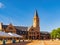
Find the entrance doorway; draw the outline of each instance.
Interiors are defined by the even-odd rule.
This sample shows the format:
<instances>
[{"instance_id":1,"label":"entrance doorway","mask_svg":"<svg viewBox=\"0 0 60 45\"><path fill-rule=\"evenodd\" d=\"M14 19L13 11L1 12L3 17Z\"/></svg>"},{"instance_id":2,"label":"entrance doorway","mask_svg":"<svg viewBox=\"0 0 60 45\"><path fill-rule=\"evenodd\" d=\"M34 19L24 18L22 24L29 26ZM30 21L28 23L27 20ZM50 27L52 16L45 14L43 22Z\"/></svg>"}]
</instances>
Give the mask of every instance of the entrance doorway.
<instances>
[{"instance_id":1,"label":"entrance doorway","mask_svg":"<svg viewBox=\"0 0 60 45\"><path fill-rule=\"evenodd\" d=\"M40 38L38 34L37 39L39 39Z\"/></svg>"}]
</instances>

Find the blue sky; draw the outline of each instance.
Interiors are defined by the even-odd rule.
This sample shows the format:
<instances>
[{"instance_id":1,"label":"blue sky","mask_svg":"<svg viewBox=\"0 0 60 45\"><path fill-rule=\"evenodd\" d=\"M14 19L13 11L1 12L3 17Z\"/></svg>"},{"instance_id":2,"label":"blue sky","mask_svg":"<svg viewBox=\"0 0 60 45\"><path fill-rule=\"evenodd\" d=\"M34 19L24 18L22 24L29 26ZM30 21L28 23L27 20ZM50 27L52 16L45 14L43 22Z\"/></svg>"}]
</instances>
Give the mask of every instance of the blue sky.
<instances>
[{"instance_id":1,"label":"blue sky","mask_svg":"<svg viewBox=\"0 0 60 45\"><path fill-rule=\"evenodd\" d=\"M7 24L12 23L13 25L24 26L31 26L33 22L34 13L37 8L37 10L39 15L40 21L40 25L41 31L53 31L51 30L59 27L60 27L60 1L58 0L0 0L0 22L3 22L3 24Z\"/></svg>"}]
</instances>

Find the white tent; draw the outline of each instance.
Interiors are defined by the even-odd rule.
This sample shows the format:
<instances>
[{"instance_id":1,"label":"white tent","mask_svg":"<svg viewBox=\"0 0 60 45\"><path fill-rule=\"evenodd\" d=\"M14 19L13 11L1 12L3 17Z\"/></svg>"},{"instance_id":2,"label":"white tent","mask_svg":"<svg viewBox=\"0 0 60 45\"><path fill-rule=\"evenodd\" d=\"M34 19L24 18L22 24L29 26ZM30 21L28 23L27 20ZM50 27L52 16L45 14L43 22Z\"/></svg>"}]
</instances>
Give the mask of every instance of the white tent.
<instances>
[{"instance_id":1,"label":"white tent","mask_svg":"<svg viewBox=\"0 0 60 45\"><path fill-rule=\"evenodd\" d=\"M17 34L13 33L7 33L0 31L0 37L14 37L23 38L23 37Z\"/></svg>"},{"instance_id":2,"label":"white tent","mask_svg":"<svg viewBox=\"0 0 60 45\"><path fill-rule=\"evenodd\" d=\"M12 34L17 37L21 37L21 38L23 37L17 34L13 33Z\"/></svg>"},{"instance_id":3,"label":"white tent","mask_svg":"<svg viewBox=\"0 0 60 45\"><path fill-rule=\"evenodd\" d=\"M8 33L9 35L13 37L17 37L21 38L23 37L19 35L14 33Z\"/></svg>"},{"instance_id":4,"label":"white tent","mask_svg":"<svg viewBox=\"0 0 60 45\"><path fill-rule=\"evenodd\" d=\"M9 34L1 31L0 32L0 37L12 37L9 35L7 35Z\"/></svg>"}]
</instances>

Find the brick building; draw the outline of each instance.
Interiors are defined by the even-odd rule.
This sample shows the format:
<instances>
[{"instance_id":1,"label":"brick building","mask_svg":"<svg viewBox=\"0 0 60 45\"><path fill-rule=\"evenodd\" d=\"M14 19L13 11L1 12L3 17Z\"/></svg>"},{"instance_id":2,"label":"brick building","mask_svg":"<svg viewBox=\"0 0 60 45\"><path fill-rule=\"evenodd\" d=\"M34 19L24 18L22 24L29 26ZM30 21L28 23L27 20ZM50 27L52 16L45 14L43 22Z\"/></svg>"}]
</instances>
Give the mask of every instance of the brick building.
<instances>
[{"instance_id":1,"label":"brick building","mask_svg":"<svg viewBox=\"0 0 60 45\"><path fill-rule=\"evenodd\" d=\"M26 39L50 39L50 33L48 32L43 31L43 32L40 31L40 27L39 24L40 26L39 21L39 17L37 12L36 10L34 16L33 21L33 25L30 27L19 26L15 26L11 24L7 25L5 25L2 23L0 23L0 31L5 31L3 32L10 33L8 32L12 33L15 33L19 35L21 35Z\"/></svg>"}]
</instances>

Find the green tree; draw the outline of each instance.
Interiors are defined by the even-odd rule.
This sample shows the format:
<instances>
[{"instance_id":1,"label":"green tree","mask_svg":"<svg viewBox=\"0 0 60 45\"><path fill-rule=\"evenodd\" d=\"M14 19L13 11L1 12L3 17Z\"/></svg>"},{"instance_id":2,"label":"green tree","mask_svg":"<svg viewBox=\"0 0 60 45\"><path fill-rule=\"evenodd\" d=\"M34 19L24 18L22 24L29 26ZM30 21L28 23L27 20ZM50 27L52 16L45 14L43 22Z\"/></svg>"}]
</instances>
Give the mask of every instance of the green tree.
<instances>
[{"instance_id":1,"label":"green tree","mask_svg":"<svg viewBox=\"0 0 60 45\"><path fill-rule=\"evenodd\" d=\"M51 38L55 38L53 39L57 38L57 35L58 33L56 29L52 30L51 34Z\"/></svg>"},{"instance_id":2,"label":"green tree","mask_svg":"<svg viewBox=\"0 0 60 45\"><path fill-rule=\"evenodd\" d=\"M60 28L57 28L57 33L58 31L57 35L59 39L60 37Z\"/></svg>"},{"instance_id":3,"label":"green tree","mask_svg":"<svg viewBox=\"0 0 60 45\"><path fill-rule=\"evenodd\" d=\"M52 40L54 37L54 39L59 38L60 40L60 28L59 28L52 30L51 35Z\"/></svg>"}]
</instances>

